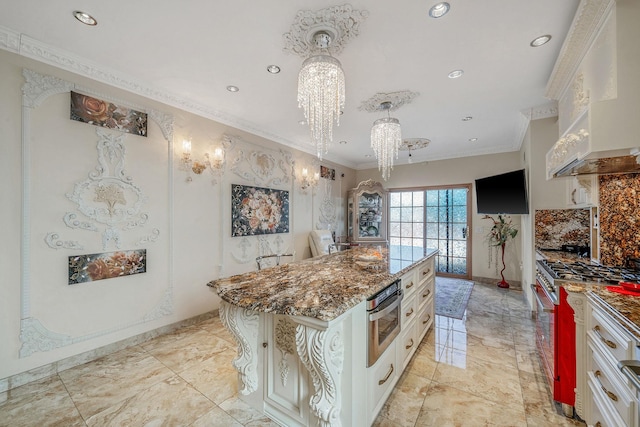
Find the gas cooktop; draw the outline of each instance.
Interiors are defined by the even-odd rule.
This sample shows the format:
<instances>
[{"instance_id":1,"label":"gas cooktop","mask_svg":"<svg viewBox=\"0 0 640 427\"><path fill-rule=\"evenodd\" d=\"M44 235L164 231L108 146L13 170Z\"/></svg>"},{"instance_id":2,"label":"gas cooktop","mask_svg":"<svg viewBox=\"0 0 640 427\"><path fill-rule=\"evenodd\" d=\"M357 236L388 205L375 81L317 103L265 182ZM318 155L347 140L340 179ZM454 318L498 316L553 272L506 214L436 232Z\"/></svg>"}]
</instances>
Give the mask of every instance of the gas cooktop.
<instances>
[{"instance_id":1,"label":"gas cooktop","mask_svg":"<svg viewBox=\"0 0 640 427\"><path fill-rule=\"evenodd\" d=\"M621 281L626 281L640 283L640 271L621 267L590 264L581 261L573 262L550 261L546 260L539 260L538 263L550 277L551 279L560 280L586 282L601 282L609 284L617 284Z\"/></svg>"}]
</instances>

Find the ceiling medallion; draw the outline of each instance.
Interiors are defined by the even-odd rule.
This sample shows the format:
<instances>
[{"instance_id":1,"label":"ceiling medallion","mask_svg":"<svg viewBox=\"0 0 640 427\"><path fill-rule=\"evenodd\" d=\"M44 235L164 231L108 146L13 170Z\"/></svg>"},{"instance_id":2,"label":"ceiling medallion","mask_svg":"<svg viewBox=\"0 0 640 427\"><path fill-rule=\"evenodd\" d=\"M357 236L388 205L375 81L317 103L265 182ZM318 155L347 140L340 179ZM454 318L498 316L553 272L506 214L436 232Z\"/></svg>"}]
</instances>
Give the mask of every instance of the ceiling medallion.
<instances>
[{"instance_id":1,"label":"ceiling medallion","mask_svg":"<svg viewBox=\"0 0 640 427\"><path fill-rule=\"evenodd\" d=\"M374 113L380 111L381 104L388 102L392 105L387 111L394 111L406 104L410 103L413 99L419 95L419 93L406 90L404 91L400 91L388 93L377 93L369 99L362 102L357 110L370 112Z\"/></svg>"},{"instance_id":2,"label":"ceiling medallion","mask_svg":"<svg viewBox=\"0 0 640 427\"><path fill-rule=\"evenodd\" d=\"M326 48L326 52L333 55L340 53L348 41L359 34L359 25L369 16L369 12L365 10L354 10L350 4L334 6L316 11L304 10L298 11L289 32L283 35L285 46L283 50L306 58L318 51L314 43L314 37L317 32L326 32L331 39L331 44Z\"/></svg>"},{"instance_id":3,"label":"ceiling medallion","mask_svg":"<svg viewBox=\"0 0 640 427\"><path fill-rule=\"evenodd\" d=\"M306 57L298 76L298 91L297 96L298 106L304 110L305 119L309 126L311 143L315 145L318 159L322 159L333 139L333 125L338 125L345 106L345 78L340 61L330 55L340 53L346 42L358 34L359 23L368 16L368 12L353 10L349 4L341 6L335 6L316 11L299 11L289 33L284 34L285 50Z\"/></svg>"},{"instance_id":4,"label":"ceiling medallion","mask_svg":"<svg viewBox=\"0 0 640 427\"><path fill-rule=\"evenodd\" d=\"M403 140L399 147L399 150L404 151L411 151L421 149L427 147L431 141L426 138L409 138Z\"/></svg>"}]
</instances>

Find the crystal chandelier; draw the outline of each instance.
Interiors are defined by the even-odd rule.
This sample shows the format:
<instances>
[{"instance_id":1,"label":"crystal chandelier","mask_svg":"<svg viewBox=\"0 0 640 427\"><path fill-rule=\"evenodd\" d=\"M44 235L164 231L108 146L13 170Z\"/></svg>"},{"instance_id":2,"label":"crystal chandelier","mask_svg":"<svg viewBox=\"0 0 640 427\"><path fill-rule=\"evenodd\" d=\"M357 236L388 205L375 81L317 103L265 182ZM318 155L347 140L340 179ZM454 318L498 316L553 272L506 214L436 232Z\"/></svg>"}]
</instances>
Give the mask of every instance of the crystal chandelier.
<instances>
[{"instance_id":1,"label":"crystal chandelier","mask_svg":"<svg viewBox=\"0 0 640 427\"><path fill-rule=\"evenodd\" d=\"M303 62L298 79L298 105L304 109L305 118L310 128L311 136L311 141L316 147L318 159L322 160L322 156L328 152L328 147L333 137L333 123L339 124L340 116L345 104L345 81L344 74L339 61L331 56L324 54L320 54L309 57ZM319 31L312 36L316 47L327 50L331 42L331 37L326 31Z\"/></svg>"},{"instance_id":2,"label":"crystal chandelier","mask_svg":"<svg viewBox=\"0 0 640 427\"><path fill-rule=\"evenodd\" d=\"M402 141L400 124L398 119L389 117L379 119L374 122L371 132L371 144L378 162L379 169L382 173L382 177L385 182L389 178L390 172L393 168L393 159L398 157L398 149ZM392 106L391 102L382 102L379 109L387 111L388 115Z\"/></svg>"}]
</instances>

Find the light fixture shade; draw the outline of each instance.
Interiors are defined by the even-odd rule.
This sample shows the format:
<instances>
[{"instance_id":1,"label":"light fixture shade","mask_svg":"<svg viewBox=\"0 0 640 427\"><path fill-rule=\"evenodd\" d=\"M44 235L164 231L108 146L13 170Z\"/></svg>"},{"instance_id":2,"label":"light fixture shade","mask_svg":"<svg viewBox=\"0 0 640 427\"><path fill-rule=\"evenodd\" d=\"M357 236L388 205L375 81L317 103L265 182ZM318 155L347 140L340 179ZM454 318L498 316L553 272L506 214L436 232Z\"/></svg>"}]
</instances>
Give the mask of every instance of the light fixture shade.
<instances>
[{"instance_id":1,"label":"light fixture shade","mask_svg":"<svg viewBox=\"0 0 640 427\"><path fill-rule=\"evenodd\" d=\"M310 128L312 143L316 146L318 159L322 160L322 155L328 153L328 146L333 138L333 123L339 124L340 115L344 108L345 102L345 82L344 73L338 60L328 55L314 55L305 60L299 73L298 84L298 105L304 109L305 118Z\"/></svg>"},{"instance_id":2,"label":"light fixture shade","mask_svg":"<svg viewBox=\"0 0 640 427\"><path fill-rule=\"evenodd\" d=\"M396 118L389 117L376 120L373 125L371 132L371 145L377 158L379 169L382 173L382 177L385 182L389 178L390 172L393 168L393 160L398 157L398 148L402 142L401 131L401 127L399 122Z\"/></svg>"}]
</instances>

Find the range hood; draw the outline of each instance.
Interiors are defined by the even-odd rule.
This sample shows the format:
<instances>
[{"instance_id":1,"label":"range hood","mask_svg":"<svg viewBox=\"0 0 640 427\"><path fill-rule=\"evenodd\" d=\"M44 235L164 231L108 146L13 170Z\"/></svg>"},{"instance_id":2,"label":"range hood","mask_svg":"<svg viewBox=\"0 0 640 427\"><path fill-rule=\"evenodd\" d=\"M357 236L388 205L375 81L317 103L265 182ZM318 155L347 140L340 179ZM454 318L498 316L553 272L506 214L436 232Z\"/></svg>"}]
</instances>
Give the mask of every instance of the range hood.
<instances>
[{"instance_id":1,"label":"range hood","mask_svg":"<svg viewBox=\"0 0 640 427\"><path fill-rule=\"evenodd\" d=\"M558 99L559 123L562 135L548 152L546 158L546 179L575 175L640 173L640 89L640 58L636 41L640 39L640 26L636 25L640 18L640 2L618 2L609 11L607 18L601 21L601 30L574 71L572 80L553 80L554 84L562 81L565 88L551 93L551 99Z\"/></svg>"}]
</instances>

